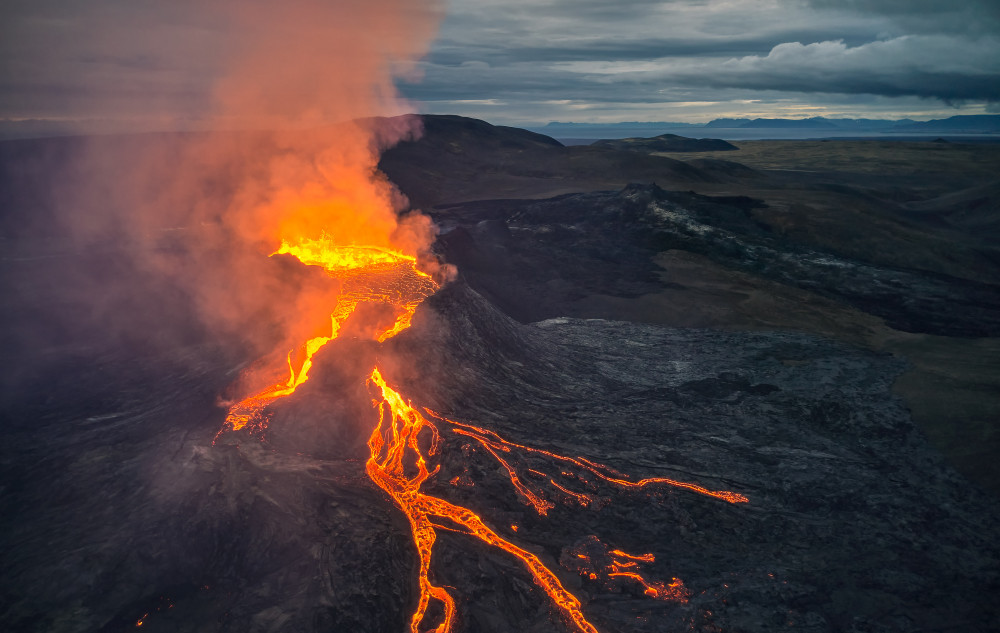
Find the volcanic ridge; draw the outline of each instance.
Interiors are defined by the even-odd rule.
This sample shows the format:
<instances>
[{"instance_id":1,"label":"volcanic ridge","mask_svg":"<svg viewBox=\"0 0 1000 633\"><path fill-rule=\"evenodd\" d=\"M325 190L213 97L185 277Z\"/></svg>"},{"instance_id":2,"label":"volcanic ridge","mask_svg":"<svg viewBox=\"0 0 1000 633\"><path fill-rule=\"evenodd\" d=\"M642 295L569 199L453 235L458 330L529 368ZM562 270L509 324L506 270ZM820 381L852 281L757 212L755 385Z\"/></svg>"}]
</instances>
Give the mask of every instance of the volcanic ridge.
<instances>
[{"instance_id":1,"label":"volcanic ridge","mask_svg":"<svg viewBox=\"0 0 1000 633\"><path fill-rule=\"evenodd\" d=\"M979 442L962 473L956 467L957 446L940 443L942 423L925 381L944 376L938 395L986 419L1000 323L1000 257L978 231L993 230L992 185L975 174L946 181L831 171L801 173L776 167L750 147L698 149L686 159L647 153L688 150L606 145L568 147L541 135L457 117L422 117L425 135L384 153L381 168L439 227L433 250L436 277L419 270L428 261L381 250L321 264L289 244L263 264L342 297L324 332L287 356L261 359L253 348L201 328L181 289L150 271L133 271L125 291L104 297L117 318L165 324L155 338L124 337L90 308L94 297L72 290L93 270L110 283L122 283L129 245L79 250L48 230L44 179L23 183L17 172L28 154L55 180L72 157L73 140L0 144L0 192L10 237L2 275L14 303L3 322L18 371L4 374L1 619L9 631L528 631L841 631L996 630L1000 559L995 470L982 465L993 445ZM278 383L255 390L235 379L274 360ZM1000 161L991 147L907 148L923 159L933 151ZM253 316L268 323L282 307L273 305ZM187 252L166 239L162 248L179 259Z\"/></svg>"}]
</instances>

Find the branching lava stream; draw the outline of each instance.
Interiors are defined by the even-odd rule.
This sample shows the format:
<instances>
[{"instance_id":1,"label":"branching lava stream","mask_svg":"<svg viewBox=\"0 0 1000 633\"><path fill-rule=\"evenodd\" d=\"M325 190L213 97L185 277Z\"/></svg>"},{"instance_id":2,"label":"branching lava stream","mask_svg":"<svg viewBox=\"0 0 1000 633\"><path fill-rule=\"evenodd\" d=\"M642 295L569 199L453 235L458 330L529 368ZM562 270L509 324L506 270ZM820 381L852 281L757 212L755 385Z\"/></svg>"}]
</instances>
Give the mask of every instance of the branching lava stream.
<instances>
[{"instance_id":1,"label":"branching lava stream","mask_svg":"<svg viewBox=\"0 0 1000 633\"><path fill-rule=\"evenodd\" d=\"M564 587L557 576L539 557L498 534L473 511L422 491L423 484L440 473L440 465L431 466L427 461L440 453L451 437L458 441L471 440L503 467L520 498L543 517L557 502L589 506L607 501L598 495L598 484L620 489L643 489L656 486L676 487L731 503L746 503L745 496L730 491L713 491L698 485L665 478L637 479L582 457L568 457L508 441L492 430L449 419L430 410L419 410L390 386L376 366L367 379L380 418L368 441L370 456L366 463L367 476L390 496L409 521L419 560L418 580L420 596L410 624L411 633L423 631L432 601L441 606L441 621L430 626L435 633L452 633L457 617L456 600L445 587L432 583L431 561L438 530L444 529L471 536L518 559L571 627L583 633L598 633L584 615L580 601ZM297 354L287 354L288 378L232 405L222 431L263 431L267 424L267 406L276 400L292 393L307 380L314 353L339 335L342 324L363 303L389 304L395 311L395 321L376 330L372 336L381 342L408 328L417 306L440 287L432 277L417 268L416 258L391 249L339 244L327 237L290 244L285 241L276 252L295 256L306 265L317 265L342 282L342 290L332 314L330 335L316 337L304 342ZM633 582L651 599L685 601L690 594L679 579L672 579L670 583L646 579L639 570L641 564L654 562L653 554L634 555L610 549L593 536L570 550L572 561L562 566L614 589Z\"/></svg>"},{"instance_id":2,"label":"branching lava stream","mask_svg":"<svg viewBox=\"0 0 1000 633\"><path fill-rule=\"evenodd\" d=\"M262 431L267 421L263 410L274 400L290 395L307 380L314 354L326 344L339 336L341 326L363 302L388 304L395 309L397 316L392 325L377 332L375 338L381 342L409 327L414 312L419 304L439 288L431 276L417 268L415 257L386 248L337 244L330 238L326 236L318 240L302 239L292 246L285 240L274 254L291 254L306 265L320 266L331 276L343 282L341 292L330 316L331 326L330 335L309 339L300 347L298 363L293 363L293 349L287 353L288 379L249 396L230 407L226 421L227 427L238 431L249 424L252 430Z\"/></svg>"}]
</instances>

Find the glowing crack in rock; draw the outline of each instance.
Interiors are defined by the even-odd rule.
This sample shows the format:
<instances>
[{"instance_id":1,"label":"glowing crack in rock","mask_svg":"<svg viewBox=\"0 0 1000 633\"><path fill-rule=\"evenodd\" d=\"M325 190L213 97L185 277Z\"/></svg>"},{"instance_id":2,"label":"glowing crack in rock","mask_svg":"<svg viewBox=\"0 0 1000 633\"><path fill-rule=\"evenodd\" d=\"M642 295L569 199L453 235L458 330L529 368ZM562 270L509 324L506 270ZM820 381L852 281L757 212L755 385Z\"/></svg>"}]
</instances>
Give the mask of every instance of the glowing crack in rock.
<instances>
[{"instance_id":1,"label":"glowing crack in rock","mask_svg":"<svg viewBox=\"0 0 1000 633\"><path fill-rule=\"evenodd\" d=\"M642 587L644 594L657 600L683 602L689 598L691 594L680 579L674 578L668 583L647 580L640 572L641 564L654 562L656 557L651 553L633 555L618 549L611 550L595 536L591 535L576 545L566 549L560 563L566 568L601 584L608 590L614 590L625 584L637 584Z\"/></svg>"},{"instance_id":2,"label":"glowing crack in rock","mask_svg":"<svg viewBox=\"0 0 1000 633\"><path fill-rule=\"evenodd\" d=\"M474 441L505 470L513 487L522 500L542 517L559 502L597 508L606 501L597 495L598 483L622 490L670 486L732 503L746 503L747 497L730 491L713 491L699 485L666 478L638 479L582 457L568 457L509 441L492 430L449 419L425 408L422 412L387 383L377 366L367 378L379 419L368 440L370 455L365 466L368 477L389 495L408 520L419 560L418 579L420 595L410 622L411 633L420 633L433 602L441 606L441 620L431 629L436 633L451 633L456 625L457 601L446 588L431 581L431 561L439 529L468 535L519 560L571 628L584 633L598 633L583 613L580 600L565 588L555 573L535 555L496 532L472 510L421 491L424 484L439 473L441 464L431 466L427 460L439 455L450 437ZM371 302L391 305L396 314L393 322L375 327L371 336L381 342L408 328L418 305L440 287L431 276L418 269L416 258L391 249L337 244L327 237L317 240L301 240L293 245L284 241L275 254L291 254L307 265L318 265L341 282L341 292L331 314L331 334L306 340L296 356L291 350L287 356L288 379L241 399L230 408L222 431L263 431L268 422L266 407L276 400L292 393L307 380L314 355L327 343L337 338L343 324L360 305ZM610 550L594 536L569 549L563 567L599 582L610 591L627 584L638 584L646 596L657 600L686 601L690 593L677 578L668 583L648 579L639 572L641 564L654 562L653 554L632 555L618 549ZM472 486L456 476L450 483ZM517 525L509 526L517 534Z\"/></svg>"}]
</instances>

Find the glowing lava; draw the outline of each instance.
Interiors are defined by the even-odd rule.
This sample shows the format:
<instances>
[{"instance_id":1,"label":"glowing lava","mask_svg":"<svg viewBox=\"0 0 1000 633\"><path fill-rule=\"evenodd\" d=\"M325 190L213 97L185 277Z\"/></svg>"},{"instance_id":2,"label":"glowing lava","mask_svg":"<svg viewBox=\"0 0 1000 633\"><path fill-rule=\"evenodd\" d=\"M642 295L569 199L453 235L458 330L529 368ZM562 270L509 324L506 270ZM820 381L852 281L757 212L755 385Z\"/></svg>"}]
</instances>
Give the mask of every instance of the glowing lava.
<instances>
[{"instance_id":1,"label":"glowing lava","mask_svg":"<svg viewBox=\"0 0 1000 633\"><path fill-rule=\"evenodd\" d=\"M475 439L502 464L510 474L512 482L518 491L541 515L545 515L548 509L553 507L552 503L544 500L524 485L508 461L500 457L498 452L510 454L517 450L527 453L541 455L570 465L583 472L559 471L561 476L587 483L585 473L589 473L601 480L623 488L639 489L662 484L685 489L732 503L744 503L749 500L743 495L728 491L713 491L698 485L667 478L647 478L633 482L630 477L607 466L582 458L567 457L505 440L495 432L468 424L447 420L451 424L455 426L454 433ZM571 491L550 478L549 483L585 507L596 501L593 495ZM536 476L547 477L544 473L531 469L527 469Z\"/></svg>"},{"instance_id":2,"label":"glowing lava","mask_svg":"<svg viewBox=\"0 0 1000 633\"><path fill-rule=\"evenodd\" d=\"M337 303L330 316L331 323L329 336L319 336L308 340L297 350L290 350L287 355L288 379L248 396L230 407L226 422L231 430L240 430L249 424L253 430L261 431L266 424L264 410L274 400L290 395L307 380L314 354L329 342L337 338L344 323L363 302L390 305L396 313L395 321L373 331L373 338L381 342L407 328L418 305L439 288L431 276L417 268L416 258L387 248L338 244L326 235L319 240L303 239L293 245L284 240L275 254L291 254L304 264L322 267L328 275L341 281L342 287Z\"/></svg>"},{"instance_id":3,"label":"glowing lava","mask_svg":"<svg viewBox=\"0 0 1000 633\"><path fill-rule=\"evenodd\" d=\"M419 446L419 433L425 429L432 435L428 455L434 455L440 447L441 439L438 429L398 394L387 385L376 367L368 380L380 389L381 399L373 403L379 408L380 420L369 440L371 455L365 466L370 478L393 498L409 520L420 562L419 570L420 600L411 621L411 633L418 633L431 599L439 601L444 609L444 620L434 629L438 633L446 633L452 630L455 608L454 598L442 587L433 585L429 578L431 556L438 526L431 518L448 520L452 525L442 527L474 536L487 544L507 552L521 560L558 609L581 631L592 633L598 632L583 616L579 600L565 589L556 576L533 554L504 539L486 526L482 519L470 510L420 492L421 485L438 471L439 466L428 472L426 460ZM406 476L404 459L409 451L418 471L411 477Z\"/></svg>"},{"instance_id":4,"label":"glowing lava","mask_svg":"<svg viewBox=\"0 0 1000 633\"><path fill-rule=\"evenodd\" d=\"M674 578L668 583L647 580L639 571L641 563L651 563L656 560L653 554L632 555L618 549L610 550L595 536L589 536L574 547L568 548L560 562L563 566L601 584L608 590L615 590L626 584L638 584L646 595L657 600L683 602L689 598L691 592L685 588L681 580Z\"/></svg>"},{"instance_id":5,"label":"glowing lava","mask_svg":"<svg viewBox=\"0 0 1000 633\"><path fill-rule=\"evenodd\" d=\"M602 505L607 499L598 495L599 487L640 490L662 485L679 488L732 503L746 503L746 497L735 492L710 490L698 485L665 478L634 479L611 468L580 457L568 457L508 441L493 431L447 418L425 409L423 413L388 385L376 366L367 380L380 418L368 441L370 456L365 465L368 477L391 497L408 519L419 560L418 580L420 596L410 624L411 633L420 633L431 604L439 604L443 615L432 631L450 633L455 625L457 602L447 589L431 581L431 561L438 530L447 530L471 536L518 559L569 625L583 633L598 633L583 614L580 601L562 585L557 575L535 555L499 535L471 510L423 492L422 485L438 473L441 465L429 466L428 459L437 456L451 437L472 439L504 468L518 495L542 517L559 502L589 507ZM330 316L331 334L312 338L287 354L288 379L242 399L230 408L224 429L262 431L267 423L266 408L271 402L294 392L307 378L316 351L339 336L343 324L362 304L373 303L391 306L394 318L372 326L368 334L381 342L408 328L417 306L439 288L431 277L417 268L416 258L388 248L338 244L326 237L318 240L303 239L293 244L284 241L275 254L291 254L307 265L318 265L341 282L341 292ZM645 595L660 600L685 601L690 593L677 578L668 583L648 580L639 572L640 563L653 563L653 554L632 555L608 548L594 536L572 549L562 565L612 589L637 583ZM453 485L472 485L455 476Z\"/></svg>"},{"instance_id":6,"label":"glowing lava","mask_svg":"<svg viewBox=\"0 0 1000 633\"><path fill-rule=\"evenodd\" d=\"M429 577L431 556L438 528L470 535L519 559L563 616L580 632L596 632L596 628L584 617L579 600L566 590L552 571L534 555L496 534L473 511L421 492L421 485L439 472L439 465L430 470L426 460L440 452L443 441L440 429L399 394L388 386L376 367L369 378L369 384L378 387L381 396L372 403L379 409L379 422L369 439L370 457L366 464L368 476L391 496L409 520L420 562L419 571L420 601L411 621L411 633L418 633L431 600L440 602L445 614L443 620L434 630L438 633L451 632L455 613L455 600L444 588L433 584ZM634 481L610 468L582 458L571 458L507 441L494 432L446 418L425 409L430 417L449 425L451 433L476 439L507 471L511 482L526 503L543 516L554 506L542 490L532 490L519 475L517 467L499 454L522 452L571 465L575 470L560 470L560 477L590 483L578 473L590 473L605 482L624 488L642 488L659 484L681 488L734 503L747 502L746 496L727 491L712 491L697 485L664 478L650 478ZM576 563L564 563L564 567L595 579L603 578L605 587L613 589L625 582L638 583L646 596L660 600L685 601L690 593L677 578L668 583L648 580L638 572L639 562L654 562L653 554L634 556L617 549L609 551L596 537L591 537L587 549L578 549ZM546 478L554 488L581 505L587 506L595 501L593 495L573 491L537 470L527 469L538 477ZM420 434L425 431L428 436L426 457L421 447ZM415 466L412 475L406 475L409 463ZM433 519L445 520L445 525L435 523Z\"/></svg>"}]
</instances>

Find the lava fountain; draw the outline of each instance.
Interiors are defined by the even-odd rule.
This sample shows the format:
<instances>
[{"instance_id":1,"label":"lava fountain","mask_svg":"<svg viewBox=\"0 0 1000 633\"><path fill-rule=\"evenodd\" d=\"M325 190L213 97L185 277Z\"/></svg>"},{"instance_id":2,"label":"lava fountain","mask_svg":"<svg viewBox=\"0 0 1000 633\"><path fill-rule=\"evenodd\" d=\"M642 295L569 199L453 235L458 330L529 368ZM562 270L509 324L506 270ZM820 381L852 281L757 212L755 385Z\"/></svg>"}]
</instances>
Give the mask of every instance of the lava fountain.
<instances>
[{"instance_id":1,"label":"lava fountain","mask_svg":"<svg viewBox=\"0 0 1000 633\"><path fill-rule=\"evenodd\" d=\"M731 491L714 491L696 484L664 478L635 478L583 457L569 457L511 441L489 429L451 419L427 409L421 410L391 386L376 365L367 380L379 419L368 440L370 454L365 467L369 479L389 495L408 520L419 561L418 578L420 596L410 622L411 633L424 631L429 607L436 602L444 615L430 628L437 633L451 633L456 625L457 609L455 597L431 578L431 562L439 529L470 536L519 560L571 628L586 633L598 632L584 614L580 601L563 585L556 574L535 555L497 532L498 528L469 509L422 491L423 484L439 474L440 466L430 464L448 445L448 438L472 440L507 472L511 484L521 500L543 517L559 501L587 507L599 502L596 492L598 484L618 489L645 489L660 486L675 487L730 503L745 503L747 498ZM392 306L395 319L372 330L372 337L381 342L408 328L419 304L439 288L439 282L418 267L416 257L391 248L340 244L328 236L317 239L284 240L275 253L293 255L306 265L323 267L327 274L341 281L341 293L330 315L330 332L307 340L286 355L287 379L247 396L230 407L223 431L262 432L268 424L267 406L292 393L308 379L314 355L327 343L337 338L345 320L367 302ZM668 583L646 578L640 571L641 564L653 562L653 554L631 554L605 546L594 536L586 543L571 550L576 558L564 567L600 581L610 589L635 582L650 599L685 601L690 593L676 577Z\"/></svg>"}]
</instances>

